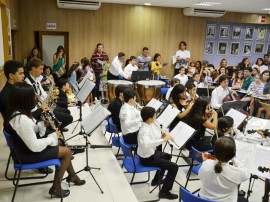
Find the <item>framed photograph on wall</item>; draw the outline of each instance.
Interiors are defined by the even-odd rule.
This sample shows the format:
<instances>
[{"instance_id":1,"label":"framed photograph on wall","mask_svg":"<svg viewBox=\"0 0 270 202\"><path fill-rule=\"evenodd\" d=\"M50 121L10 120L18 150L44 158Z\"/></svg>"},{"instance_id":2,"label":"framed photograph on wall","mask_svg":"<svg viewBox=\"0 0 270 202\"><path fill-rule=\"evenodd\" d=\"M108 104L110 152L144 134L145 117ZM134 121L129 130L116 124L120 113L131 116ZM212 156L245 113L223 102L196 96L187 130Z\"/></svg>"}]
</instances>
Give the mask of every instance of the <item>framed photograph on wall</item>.
<instances>
[{"instance_id":1,"label":"framed photograph on wall","mask_svg":"<svg viewBox=\"0 0 270 202\"><path fill-rule=\"evenodd\" d=\"M251 54L252 47L252 43L244 43L243 50L243 56L250 56Z\"/></svg>"},{"instance_id":2,"label":"framed photograph on wall","mask_svg":"<svg viewBox=\"0 0 270 202\"><path fill-rule=\"evenodd\" d=\"M255 53L258 54L262 54L264 50L264 44L262 43L256 43L255 46Z\"/></svg>"},{"instance_id":3,"label":"framed photograph on wall","mask_svg":"<svg viewBox=\"0 0 270 202\"><path fill-rule=\"evenodd\" d=\"M247 26L245 32L245 39L248 40L252 40L253 39L254 31L254 27Z\"/></svg>"},{"instance_id":4,"label":"framed photograph on wall","mask_svg":"<svg viewBox=\"0 0 270 202\"><path fill-rule=\"evenodd\" d=\"M241 39L241 26L234 26L233 28L232 35L232 39Z\"/></svg>"},{"instance_id":5,"label":"framed photograph on wall","mask_svg":"<svg viewBox=\"0 0 270 202\"><path fill-rule=\"evenodd\" d=\"M206 41L205 44L205 52L204 50L205 55L212 55L214 52L214 46L215 42L213 41Z\"/></svg>"},{"instance_id":6,"label":"framed photograph on wall","mask_svg":"<svg viewBox=\"0 0 270 202\"><path fill-rule=\"evenodd\" d=\"M216 25L212 24L208 24L207 27L206 34L206 38L215 38L216 29Z\"/></svg>"},{"instance_id":7,"label":"framed photograph on wall","mask_svg":"<svg viewBox=\"0 0 270 202\"><path fill-rule=\"evenodd\" d=\"M270 42L267 46L267 49L266 54L270 54Z\"/></svg>"},{"instance_id":8,"label":"framed photograph on wall","mask_svg":"<svg viewBox=\"0 0 270 202\"><path fill-rule=\"evenodd\" d=\"M240 42L233 42L231 43L230 54L233 55L239 55L239 50Z\"/></svg>"},{"instance_id":9,"label":"framed photograph on wall","mask_svg":"<svg viewBox=\"0 0 270 202\"><path fill-rule=\"evenodd\" d=\"M217 55L226 55L227 49L227 42L219 42L218 45L218 50Z\"/></svg>"},{"instance_id":10,"label":"framed photograph on wall","mask_svg":"<svg viewBox=\"0 0 270 202\"><path fill-rule=\"evenodd\" d=\"M220 28L220 33L219 37L222 39L228 39L229 31L229 26L227 25L221 25Z\"/></svg>"},{"instance_id":11,"label":"framed photograph on wall","mask_svg":"<svg viewBox=\"0 0 270 202\"><path fill-rule=\"evenodd\" d=\"M259 27L258 29L257 36L256 40L265 40L267 32L267 28L265 27Z\"/></svg>"}]
</instances>

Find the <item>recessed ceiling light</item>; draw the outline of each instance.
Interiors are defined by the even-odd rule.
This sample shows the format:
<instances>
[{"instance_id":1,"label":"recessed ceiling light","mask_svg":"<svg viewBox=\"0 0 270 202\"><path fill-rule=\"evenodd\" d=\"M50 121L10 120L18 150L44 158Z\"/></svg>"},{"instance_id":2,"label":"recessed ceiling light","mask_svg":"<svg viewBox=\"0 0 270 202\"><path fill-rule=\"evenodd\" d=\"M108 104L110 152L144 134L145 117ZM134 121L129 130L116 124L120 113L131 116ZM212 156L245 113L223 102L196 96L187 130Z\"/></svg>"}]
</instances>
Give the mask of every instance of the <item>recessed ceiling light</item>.
<instances>
[{"instance_id":1,"label":"recessed ceiling light","mask_svg":"<svg viewBox=\"0 0 270 202\"><path fill-rule=\"evenodd\" d=\"M265 8L261 10L270 11L270 8Z\"/></svg>"},{"instance_id":2,"label":"recessed ceiling light","mask_svg":"<svg viewBox=\"0 0 270 202\"><path fill-rule=\"evenodd\" d=\"M150 3L144 3L144 5L149 6L153 5Z\"/></svg>"},{"instance_id":3,"label":"recessed ceiling light","mask_svg":"<svg viewBox=\"0 0 270 202\"><path fill-rule=\"evenodd\" d=\"M210 6L208 7L212 6L219 5L222 4L217 2L212 2L202 1L204 2L199 2L194 4L194 5L201 6Z\"/></svg>"}]
</instances>

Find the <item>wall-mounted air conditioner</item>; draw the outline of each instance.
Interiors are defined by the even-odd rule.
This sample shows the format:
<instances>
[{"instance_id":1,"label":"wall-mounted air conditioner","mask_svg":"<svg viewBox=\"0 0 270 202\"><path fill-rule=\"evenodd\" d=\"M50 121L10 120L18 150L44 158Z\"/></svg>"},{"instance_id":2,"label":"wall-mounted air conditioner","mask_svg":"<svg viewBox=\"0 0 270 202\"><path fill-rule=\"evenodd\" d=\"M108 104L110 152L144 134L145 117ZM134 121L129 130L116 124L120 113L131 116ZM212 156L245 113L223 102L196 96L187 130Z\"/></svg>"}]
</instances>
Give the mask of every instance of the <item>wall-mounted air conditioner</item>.
<instances>
[{"instance_id":1,"label":"wall-mounted air conditioner","mask_svg":"<svg viewBox=\"0 0 270 202\"><path fill-rule=\"evenodd\" d=\"M100 8L101 4L101 2L92 1L88 0L57 0L57 4L58 8L71 9L75 9L92 10L96 10Z\"/></svg>"},{"instance_id":2,"label":"wall-mounted air conditioner","mask_svg":"<svg viewBox=\"0 0 270 202\"><path fill-rule=\"evenodd\" d=\"M189 8L185 8L184 7L183 12L185 16L203 17L210 17L215 18L222 17L226 12L227 11L221 10L209 10L203 9Z\"/></svg>"}]
</instances>

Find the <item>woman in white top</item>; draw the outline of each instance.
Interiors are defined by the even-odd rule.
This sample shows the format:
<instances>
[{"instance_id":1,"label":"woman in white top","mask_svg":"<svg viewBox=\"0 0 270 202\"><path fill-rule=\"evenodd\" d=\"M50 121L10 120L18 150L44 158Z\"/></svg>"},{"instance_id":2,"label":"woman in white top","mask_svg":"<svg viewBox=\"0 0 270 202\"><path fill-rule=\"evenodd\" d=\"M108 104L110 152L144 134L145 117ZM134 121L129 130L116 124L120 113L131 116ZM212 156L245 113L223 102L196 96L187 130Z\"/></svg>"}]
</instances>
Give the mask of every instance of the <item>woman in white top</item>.
<instances>
[{"instance_id":1,"label":"woman in white top","mask_svg":"<svg viewBox=\"0 0 270 202\"><path fill-rule=\"evenodd\" d=\"M269 68L265 65L264 66L264 62L263 58L258 58L256 62L252 67L252 69L256 67L259 71L259 73L261 73Z\"/></svg>"},{"instance_id":2,"label":"woman in white top","mask_svg":"<svg viewBox=\"0 0 270 202\"><path fill-rule=\"evenodd\" d=\"M16 154L12 153L12 158L16 163L20 159L22 163L28 164L35 163L55 158L59 158L61 162L59 172L55 172L54 182L48 193L52 196L60 197L61 196L66 197L70 194L69 190L60 189L59 180L57 179L62 179L66 170L69 174L66 180L68 183L72 182L76 185L81 185L85 184L85 181L80 179L76 174L71 163L71 152L69 148L64 146L58 146L58 138L62 138L62 134L57 130L49 134L46 134L46 128L43 122L37 122L32 116L31 111L35 106L36 103L34 90L31 85L24 83L17 83L12 86L10 93L7 114L4 123L5 130L10 134L14 143L19 159Z\"/></svg>"},{"instance_id":3,"label":"woman in white top","mask_svg":"<svg viewBox=\"0 0 270 202\"><path fill-rule=\"evenodd\" d=\"M175 75L174 78L179 80L181 84L185 86L188 81L188 77L189 76L185 75L185 67L181 66L179 69L179 74Z\"/></svg>"},{"instance_id":4,"label":"woman in white top","mask_svg":"<svg viewBox=\"0 0 270 202\"><path fill-rule=\"evenodd\" d=\"M179 70L180 67L183 66L186 68L188 67L188 63L190 60L190 51L186 50L186 47L187 45L185 41L181 41L179 45L179 49L181 49L176 52L176 59L177 59L175 68L174 73L174 75L178 74Z\"/></svg>"},{"instance_id":5,"label":"woman in white top","mask_svg":"<svg viewBox=\"0 0 270 202\"><path fill-rule=\"evenodd\" d=\"M216 158L216 160L207 159L207 155L203 153L203 162L201 167L199 171L199 177L202 182L202 186L199 193L200 197L210 200L222 202L237 202L238 192L238 185L247 180L250 175L245 167L239 161L235 159L236 151L236 147L234 139L230 137L225 136L218 139L217 140L214 146L214 151ZM230 165L229 161L232 161L233 165Z\"/></svg>"}]
</instances>

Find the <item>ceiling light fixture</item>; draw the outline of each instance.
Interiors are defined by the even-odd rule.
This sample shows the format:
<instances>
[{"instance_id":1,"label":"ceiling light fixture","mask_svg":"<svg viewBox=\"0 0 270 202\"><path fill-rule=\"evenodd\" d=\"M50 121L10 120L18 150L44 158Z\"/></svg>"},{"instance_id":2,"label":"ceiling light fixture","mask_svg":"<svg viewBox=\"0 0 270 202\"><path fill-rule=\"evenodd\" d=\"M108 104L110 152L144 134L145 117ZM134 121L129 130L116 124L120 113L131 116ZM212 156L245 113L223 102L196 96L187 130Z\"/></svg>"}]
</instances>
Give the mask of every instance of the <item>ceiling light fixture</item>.
<instances>
[{"instance_id":1,"label":"ceiling light fixture","mask_svg":"<svg viewBox=\"0 0 270 202\"><path fill-rule=\"evenodd\" d=\"M199 2L194 4L194 5L201 6L206 6L210 7L211 6L220 5L221 3L216 2L212 2L202 1L204 2Z\"/></svg>"},{"instance_id":2,"label":"ceiling light fixture","mask_svg":"<svg viewBox=\"0 0 270 202\"><path fill-rule=\"evenodd\" d=\"M270 11L270 8L265 8L261 10Z\"/></svg>"},{"instance_id":3,"label":"ceiling light fixture","mask_svg":"<svg viewBox=\"0 0 270 202\"><path fill-rule=\"evenodd\" d=\"M145 6L151 6L153 4L149 3L144 3Z\"/></svg>"}]
</instances>

